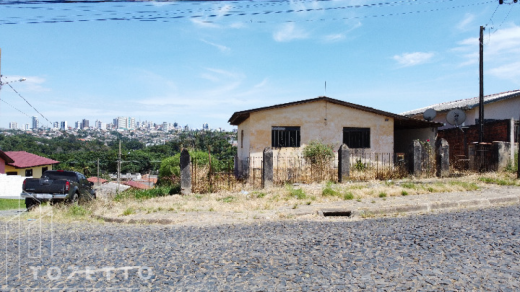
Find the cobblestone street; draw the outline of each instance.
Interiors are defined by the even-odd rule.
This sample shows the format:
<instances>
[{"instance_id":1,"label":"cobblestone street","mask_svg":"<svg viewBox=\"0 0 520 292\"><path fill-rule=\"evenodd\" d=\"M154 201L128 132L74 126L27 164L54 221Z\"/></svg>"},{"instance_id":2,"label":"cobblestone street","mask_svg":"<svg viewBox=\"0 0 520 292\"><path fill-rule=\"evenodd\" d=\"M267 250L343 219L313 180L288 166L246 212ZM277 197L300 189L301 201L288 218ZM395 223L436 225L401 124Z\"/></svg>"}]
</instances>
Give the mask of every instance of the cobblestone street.
<instances>
[{"instance_id":1,"label":"cobblestone street","mask_svg":"<svg viewBox=\"0 0 520 292\"><path fill-rule=\"evenodd\" d=\"M0 251L1 266L2 282L2 292L31 287L40 290L68 291L143 290L162 291L177 290L200 291L283 291L287 290L320 291L352 291L366 289L370 291L418 290L427 291L519 291L520 267L518 261L520 254L520 206L427 215L415 215L406 217L318 222L283 221L257 224L225 225L214 227L191 227L102 224L83 226L76 224L41 224L37 221L0 223L1 238L7 238L6 248Z\"/></svg>"}]
</instances>

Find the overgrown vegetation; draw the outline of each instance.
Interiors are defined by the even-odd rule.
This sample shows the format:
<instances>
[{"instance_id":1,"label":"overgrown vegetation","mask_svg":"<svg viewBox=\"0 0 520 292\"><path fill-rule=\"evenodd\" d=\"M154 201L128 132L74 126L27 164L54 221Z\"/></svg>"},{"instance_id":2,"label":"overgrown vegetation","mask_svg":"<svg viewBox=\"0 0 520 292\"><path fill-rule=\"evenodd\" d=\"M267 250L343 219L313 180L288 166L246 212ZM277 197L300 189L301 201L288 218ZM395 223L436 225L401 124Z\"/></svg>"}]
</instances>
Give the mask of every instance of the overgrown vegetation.
<instances>
[{"instance_id":1,"label":"overgrown vegetation","mask_svg":"<svg viewBox=\"0 0 520 292\"><path fill-rule=\"evenodd\" d=\"M134 138L125 137L117 132L111 132L117 139L107 141L105 137L94 131L87 132L79 129L77 136L61 131L61 136L50 139L36 137L21 131L11 131L12 135L5 135L0 132L0 148L4 151L26 151L62 162L54 168L59 169L72 170L81 172L88 176L96 176L97 162L99 158L101 172L116 173L119 145L121 140L122 160L129 162L121 165L121 173L145 173L158 170L159 166L157 162L180 153L183 147L196 151L202 151L207 153L208 147L211 147L212 160L224 161L233 157L236 153L236 147L230 144L229 140L236 139L236 133L224 132L198 131L183 132L179 133L176 138L161 145L145 147L143 143ZM93 139L89 141L79 140L90 135Z\"/></svg>"},{"instance_id":2,"label":"overgrown vegetation","mask_svg":"<svg viewBox=\"0 0 520 292\"><path fill-rule=\"evenodd\" d=\"M332 145L325 144L318 140L311 140L309 144L304 147L303 152L303 156L307 159L309 159L312 164L316 164L321 165L330 162L334 157L334 151Z\"/></svg>"}]
</instances>

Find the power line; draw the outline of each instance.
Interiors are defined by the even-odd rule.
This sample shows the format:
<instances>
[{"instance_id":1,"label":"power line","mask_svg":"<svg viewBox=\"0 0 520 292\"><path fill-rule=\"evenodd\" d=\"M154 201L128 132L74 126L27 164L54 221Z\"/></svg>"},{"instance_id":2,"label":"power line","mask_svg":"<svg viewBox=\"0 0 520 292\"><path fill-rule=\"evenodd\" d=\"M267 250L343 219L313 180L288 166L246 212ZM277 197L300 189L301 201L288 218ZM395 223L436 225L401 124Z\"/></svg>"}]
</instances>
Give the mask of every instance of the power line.
<instances>
[{"instance_id":1,"label":"power line","mask_svg":"<svg viewBox=\"0 0 520 292\"><path fill-rule=\"evenodd\" d=\"M13 88L11 84L7 83L8 86L16 93L17 93L20 98L21 98L31 107L46 120L51 126L52 124L52 122L51 122L41 113L33 106L29 103L27 99L25 99L17 90Z\"/></svg>"},{"instance_id":2,"label":"power line","mask_svg":"<svg viewBox=\"0 0 520 292\"><path fill-rule=\"evenodd\" d=\"M17 108L10 104L4 100L0 98L0 102L1 101L8 105L14 109L30 118L32 117L30 116Z\"/></svg>"},{"instance_id":3,"label":"power line","mask_svg":"<svg viewBox=\"0 0 520 292\"><path fill-rule=\"evenodd\" d=\"M78 21L78 22L101 21L158 21L169 22L169 20L190 19L197 19L214 18L218 16L226 17L233 16L244 16L255 17L270 14L292 13L313 12L311 11L320 12L330 10L338 10L353 9L371 7L370 5L391 4L406 2L413 3L409 1L400 1L398 2L384 2L373 4L360 5L342 6L320 8L298 9L300 10L291 9L283 11L269 11L246 13L238 11L239 12L231 12L221 15L211 14L213 15L177 15L180 13L171 13L175 15L171 17L169 13L165 13L164 16L152 15L150 11L143 11L137 12L131 17L126 16L120 17L101 18L93 19L84 19L76 20L70 19L56 18L49 20L41 20L31 19L31 21L23 22L16 22L14 21L4 22L4 24L16 24L23 23L30 24L53 23L68 23ZM339 20L346 19L367 18L404 15L411 14L433 12L460 8L485 4L491 3L495 1L486 1L482 2L455 6L450 7L416 11L412 11L399 13L381 14L347 18L319 19L322 20ZM451 2L456 0L437 0L439 1L421 2L421 4L430 3L436 3ZM255 23L265 23L268 21L258 21ZM142 15L135 16L135 14L149 14L140 16ZM214 21L203 21L207 23L211 23ZM315 20L306 20L310 22ZM129 15L133 13L125 13ZM291 23L295 21L287 21Z\"/></svg>"}]
</instances>

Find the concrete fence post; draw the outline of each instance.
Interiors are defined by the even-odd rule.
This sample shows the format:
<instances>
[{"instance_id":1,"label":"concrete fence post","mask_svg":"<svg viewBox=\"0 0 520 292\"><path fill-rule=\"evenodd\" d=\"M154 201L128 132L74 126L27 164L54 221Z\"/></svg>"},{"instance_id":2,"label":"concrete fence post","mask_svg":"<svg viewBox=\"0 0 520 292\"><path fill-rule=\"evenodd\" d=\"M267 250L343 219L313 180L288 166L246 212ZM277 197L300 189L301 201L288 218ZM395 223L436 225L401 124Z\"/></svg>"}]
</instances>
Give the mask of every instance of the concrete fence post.
<instances>
[{"instance_id":1,"label":"concrete fence post","mask_svg":"<svg viewBox=\"0 0 520 292\"><path fill-rule=\"evenodd\" d=\"M350 150L346 144L342 144L338 150L338 182L341 183L350 176Z\"/></svg>"},{"instance_id":2,"label":"concrete fence post","mask_svg":"<svg viewBox=\"0 0 520 292\"><path fill-rule=\"evenodd\" d=\"M180 165L181 187L181 194L184 195L188 195L192 193L191 165L190 156L190 155L187 149L183 149L180 156Z\"/></svg>"},{"instance_id":3,"label":"concrete fence post","mask_svg":"<svg viewBox=\"0 0 520 292\"><path fill-rule=\"evenodd\" d=\"M514 162L511 162L515 159L510 159L510 156L511 148L515 148L513 143L513 147L511 147L512 143L507 142L495 141L493 143L493 170L498 171L502 171L506 169L508 165L509 164L514 165Z\"/></svg>"},{"instance_id":4,"label":"concrete fence post","mask_svg":"<svg viewBox=\"0 0 520 292\"><path fill-rule=\"evenodd\" d=\"M476 152L476 146L475 144L471 144L469 145L468 146L468 152L469 166L469 170L474 171L478 170L477 169Z\"/></svg>"},{"instance_id":5,"label":"concrete fence post","mask_svg":"<svg viewBox=\"0 0 520 292\"><path fill-rule=\"evenodd\" d=\"M263 154L263 164L262 181L263 187L264 189L271 188L273 185L273 176L274 178L273 171L273 153L272 148L268 147L264 149Z\"/></svg>"},{"instance_id":6,"label":"concrete fence post","mask_svg":"<svg viewBox=\"0 0 520 292\"><path fill-rule=\"evenodd\" d=\"M421 143L417 140L416 140L410 145L409 152L409 173L415 176L420 176L422 171L422 147Z\"/></svg>"},{"instance_id":7,"label":"concrete fence post","mask_svg":"<svg viewBox=\"0 0 520 292\"><path fill-rule=\"evenodd\" d=\"M436 175L439 177L445 177L449 176L449 145L447 141L443 138L437 140L435 144L436 150Z\"/></svg>"}]
</instances>

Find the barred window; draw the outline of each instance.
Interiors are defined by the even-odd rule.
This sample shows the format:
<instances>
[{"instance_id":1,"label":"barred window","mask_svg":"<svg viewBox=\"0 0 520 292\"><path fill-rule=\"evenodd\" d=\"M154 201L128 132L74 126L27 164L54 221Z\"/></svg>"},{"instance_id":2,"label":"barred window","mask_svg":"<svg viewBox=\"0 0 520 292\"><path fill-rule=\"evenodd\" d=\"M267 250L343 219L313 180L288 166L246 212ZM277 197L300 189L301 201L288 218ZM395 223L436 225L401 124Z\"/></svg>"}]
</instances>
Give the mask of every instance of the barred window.
<instances>
[{"instance_id":1,"label":"barred window","mask_svg":"<svg viewBox=\"0 0 520 292\"><path fill-rule=\"evenodd\" d=\"M356 128L344 127L343 130L343 143L347 145L350 148L370 148L370 128Z\"/></svg>"},{"instance_id":2,"label":"barred window","mask_svg":"<svg viewBox=\"0 0 520 292\"><path fill-rule=\"evenodd\" d=\"M300 127L283 127L277 126L272 128L272 148L287 147L300 147Z\"/></svg>"}]
</instances>

